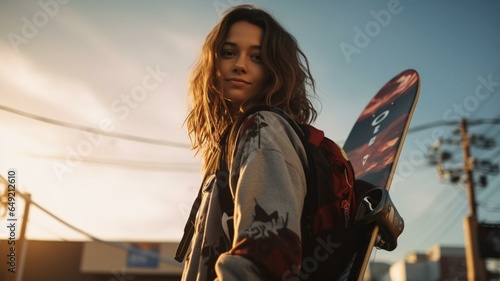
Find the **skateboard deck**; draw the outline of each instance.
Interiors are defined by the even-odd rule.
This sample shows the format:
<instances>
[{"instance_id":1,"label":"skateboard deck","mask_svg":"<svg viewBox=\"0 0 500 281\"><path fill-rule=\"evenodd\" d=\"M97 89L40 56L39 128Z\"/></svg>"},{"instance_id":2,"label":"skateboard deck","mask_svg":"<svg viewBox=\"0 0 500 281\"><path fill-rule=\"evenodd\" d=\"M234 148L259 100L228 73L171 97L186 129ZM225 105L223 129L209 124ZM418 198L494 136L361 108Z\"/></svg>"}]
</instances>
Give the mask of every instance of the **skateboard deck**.
<instances>
[{"instance_id":1,"label":"skateboard deck","mask_svg":"<svg viewBox=\"0 0 500 281\"><path fill-rule=\"evenodd\" d=\"M406 134L419 96L420 80L417 71L409 69L402 72L393 78L381 88L364 109L353 127L346 140L343 148L352 164L355 172L356 180L367 184L373 187L383 188L389 190ZM380 229L375 225L367 227L366 235L363 231L361 240L351 263L346 269L340 280L362 280ZM399 221L400 227L402 232L403 222Z\"/></svg>"}]
</instances>

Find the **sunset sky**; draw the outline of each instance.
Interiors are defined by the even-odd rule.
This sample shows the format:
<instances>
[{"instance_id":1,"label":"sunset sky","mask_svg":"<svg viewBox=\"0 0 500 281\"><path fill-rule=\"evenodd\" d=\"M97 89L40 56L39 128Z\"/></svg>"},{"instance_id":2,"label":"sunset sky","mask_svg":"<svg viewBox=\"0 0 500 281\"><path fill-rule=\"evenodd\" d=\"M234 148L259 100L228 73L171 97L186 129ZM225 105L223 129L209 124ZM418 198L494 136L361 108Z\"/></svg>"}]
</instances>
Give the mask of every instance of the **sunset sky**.
<instances>
[{"instance_id":1,"label":"sunset sky","mask_svg":"<svg viewBox=\"0 0 500 281\"><path fill-rule=\"evenodd\" d=\"M11 167L17 170L20 191L31 193L33 201L74 226L101 239L116 241L176 241L181 237L185 221L200 184L200 158L191 151L184 121L187 111L188 75L196 59L205 36L218 21L223 10L231 5L245 3L241 0L191 1L71 1L65 0L17 1L9 0L0 2L0 173L4 178ZM408 68L416 69L421 75L420 99L412 123L412 127L439 121L456 121L461 117L472 119L498 119L500 99L500 1L327 1L273 0L250 2L272 13L296 38L308 58L317 86L319 117L315 125L324 130L329 137L342 144L359 114L374 94L393 76ZM423 156L438 137L455 138L453 125L410 133L407 137L397 174L400 179L391 187L392 198L407 223L395 252L378 251L376 259L397 261L410 251L425 251L434 244L463 245L463 217L468 213L467 194L461 186L441 182L434 167L426 164ZM32 206L27 233L29 239L84 240L88 237L68 228ZM490 176L488 187L477 190L480 220L498 222L500 191L498 177ZM470 127L471 133L483 134L498 141L500 125L488 125ZM500 148L489 150L472 149L473 157L499 162ZM459 167L462 160L460 147L449 146ZM23 201L17 196L18 216L22 216ZM0 226L0 238L7 238L7 229Z\"/></svg>"}]
</instances>

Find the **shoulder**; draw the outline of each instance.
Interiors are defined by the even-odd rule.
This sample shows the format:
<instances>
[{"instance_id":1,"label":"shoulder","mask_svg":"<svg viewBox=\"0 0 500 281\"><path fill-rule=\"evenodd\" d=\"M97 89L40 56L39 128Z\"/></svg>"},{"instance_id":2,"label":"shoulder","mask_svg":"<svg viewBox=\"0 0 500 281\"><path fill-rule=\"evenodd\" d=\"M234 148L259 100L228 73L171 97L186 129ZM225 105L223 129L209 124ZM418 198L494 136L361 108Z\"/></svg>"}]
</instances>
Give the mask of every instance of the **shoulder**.
<instances>
[{"instance_id":1,"label":"shoulder","mask_svg":"<svg viewBox=\"0 0 500 281\"><path fill-rule=\"evenodd\" d=\"M257 170L266 169L275 170L280 164L284 165L290 169L296 171L304 177L303 167L307 167L307 156L301 138L289 122L280 114L266 110L262 110L249 114L242 122L238 129L238 133L235 146L231 150L228 160L232 181L234 176L239 177L239 172L242 167L258 167Z\"/></svg>"},{"instance_id":2,"label":"shoulder","mask_svg":"<svg viewBox=\"0 0 500 281\"><path fill-rule=\"evenodd\" d=\"M302 132L294 121L284 113L280 113L268 110L260 110L247 115L241 122L241 124L238 129L238 140L241 141L246 142L256 138L261 141L268 138L279 140L290 140L293 142L300 142L300 140Z\"/></svg>"},{"instance_id":3,"label":"shoulder","mask_svg":"<svg viewBox=\"0 0 500 281\"><path fill-rule=\"evenodd\" d=\"M236 142L232 155L244 161L251 154L256 151L274 151L286 158L294 158L298 156L301 160L306 159L305 152L300 135L302 131L298 128L294 130L294 122L286 119L287 117L281 113L277 113L269 110L260 110L247 115L244 119L240 121L237 131ZM271 155L277 155L273 153Z\"/></svg>"}]
</instances>

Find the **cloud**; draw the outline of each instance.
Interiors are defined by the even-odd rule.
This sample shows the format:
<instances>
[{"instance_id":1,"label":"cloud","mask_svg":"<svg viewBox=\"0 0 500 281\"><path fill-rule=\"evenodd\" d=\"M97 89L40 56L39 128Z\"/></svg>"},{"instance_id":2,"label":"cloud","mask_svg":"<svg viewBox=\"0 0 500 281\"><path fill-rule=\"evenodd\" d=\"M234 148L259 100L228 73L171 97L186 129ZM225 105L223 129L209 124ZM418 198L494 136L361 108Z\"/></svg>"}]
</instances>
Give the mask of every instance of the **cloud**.
<instances>
[{"instance_id":1,"label":"cloud","mask_svg":"<svg viewBox=\"0 0 500 281\"><path fill-rule=\"evenodd\" d=\"M110 32L108 24L94 21L91 15L68 5L28 44L16 55L8 43L0 42L0 70L1 104L50 118L97 128L103 118L117 119L116 113L111 110L111 103L122 95L129 95L134 88L141 85L149 67L170 73L136 110L116 124L116 131L147 137L187 141L187 135L181 127L185 114L187 76L190 60L186 64L186 57L194 57L199 46L194 37L169 30L158 25L149 27L152 33L141 32L139 24L122 37ZM75 150L86 141L82 131L46 124L10 113L1 111L2 131L7 133L2 150L4 157L0 163L2 175L10 166L18 169L23 189L32 193L34 200L69 222L97 236L109 238L116 237L161 239L168 234L172 239L179 238L185 218L178 215L183 206L191 205L200 179L197 172L181 173L164 170L134 170L118 166L97 164L83 161L66 173L62 182L57 180L52 164L61 160L37 158L32 154L61 155L69 158L68 149ZM169 162L183 160L195 164L199 161L192 158L192 152L186 149L174 149L105 137L99 145L95 145L89 157L124 161ZM35 208L29 220L37 226L27 228L29 237L82 239L78 235L43 215ZM159 227L160 217L167 218L169 226ZM141 229L129 229L134 225L141 225ZM178 228L179 232L171 234L170 230ZM166 48L176 53L166 53Z\"/></svg>"}]
</instances>

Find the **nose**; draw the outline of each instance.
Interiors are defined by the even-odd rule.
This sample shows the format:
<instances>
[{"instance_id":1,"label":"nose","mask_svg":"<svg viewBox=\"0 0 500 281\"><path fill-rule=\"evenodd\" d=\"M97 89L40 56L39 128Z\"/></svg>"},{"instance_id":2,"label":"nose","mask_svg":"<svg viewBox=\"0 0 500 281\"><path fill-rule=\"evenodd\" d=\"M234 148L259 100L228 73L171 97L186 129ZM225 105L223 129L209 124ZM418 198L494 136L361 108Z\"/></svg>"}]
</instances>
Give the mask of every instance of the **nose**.
<instances>
[{"instance_id":1,"label":"nose","mask_svg":"<svg viewBox=\"0 0 500 281\"><path fill-rule=\"evenodd\" d=\"M240 55L236 60L234 65L233 68L233 72L236 73L246 73L247 69L247 62L245 56Z\"/></svg>"}]
</instances>

